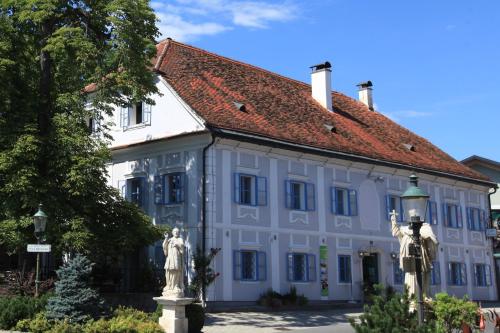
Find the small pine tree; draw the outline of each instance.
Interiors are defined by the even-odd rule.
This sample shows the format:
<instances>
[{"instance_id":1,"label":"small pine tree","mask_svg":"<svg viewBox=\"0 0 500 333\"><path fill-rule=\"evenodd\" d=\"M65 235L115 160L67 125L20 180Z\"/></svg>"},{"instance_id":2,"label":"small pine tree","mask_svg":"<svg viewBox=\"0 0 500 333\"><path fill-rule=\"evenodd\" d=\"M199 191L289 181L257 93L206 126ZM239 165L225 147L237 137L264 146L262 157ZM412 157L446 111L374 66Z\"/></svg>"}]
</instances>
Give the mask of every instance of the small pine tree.
<instances>
[{"instance_id":1,"label":"small pine tree","mask_svg":"<svg viewBox=\"0 0 500 333\"><path fill-rule=\"evenodd\" d=\"M49 299L46 309L48 319L65 320L76 323L80 323L91 318L95 318L100 312L102 308L103 302L97 292L89 286L89 280L93 265L85 256L77 255L71 259L56 271L59 280L55 283L55 296Z\"/></svg>"}]
</instances>

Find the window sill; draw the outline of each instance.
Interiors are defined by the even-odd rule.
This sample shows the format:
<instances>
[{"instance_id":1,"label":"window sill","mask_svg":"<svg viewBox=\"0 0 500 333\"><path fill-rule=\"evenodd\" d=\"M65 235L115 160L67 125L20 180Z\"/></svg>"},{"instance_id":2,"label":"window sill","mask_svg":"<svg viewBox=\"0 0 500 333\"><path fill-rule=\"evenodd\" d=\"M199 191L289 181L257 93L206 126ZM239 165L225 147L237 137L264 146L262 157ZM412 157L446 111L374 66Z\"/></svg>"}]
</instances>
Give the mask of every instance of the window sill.
<instances>
[{"instance_id":1,"label":"window sill","mask_svg":"<svg viewBox=\"0 0 500 333\"><path fill-rule=\"evenodd\" d=\"M462 227L458 227L450 226L446 226L446 228L457 230L461 230L464 228Z\"/></svg>"},{"instance_id":2,"label":"window sill","mask_svg":"<svg viewBox=\"0 0 500 333\"><path fill-rule=\"evenodd\" d=\"M185 204L183 202L181 203L172 203L160 204L163 206L171 208L180 207L181 207Z\"/></svg>"},{"instance_id":3,"label":"window sill","mask_svg":"<svg viewBox=\"0 0 500 333\"><path fill-rule=\"evenodd\" d=\"M299 285L307 285L312 283L315 281L288 281L288 282Z\"/></svg>"},{"instance_id":4,"label":"window sill","mask_svg":"<svg viewBox=\"0 0 500 333\"><path fill-rule=\"evenodd\" d=\"M123 128L124 133L125 131L137 129L144 128L148 126L151 126L151 124L143 123L138 124L132 125L124 127Z\"/></svg>"},{"instance_id":5,"label":"window sill","mask_svg":"<svg viewBox=\"0 0 500 333\"><path fill-rule=\"evenodd\" d=\"M255 285L259 284L263 282L265 282L265 279L264 281L248 280L235 280L241 284Z\"/></svg>"},{"instance_id":6,"label":"window sill","mask_svg":"<svg viewBox=\"0 0 500 333\"><path fill-rule=\"evenodd\" d=\"M342 286L350 286L352 282L338 282L337 285Z\"/></svg>"}]
</instances>

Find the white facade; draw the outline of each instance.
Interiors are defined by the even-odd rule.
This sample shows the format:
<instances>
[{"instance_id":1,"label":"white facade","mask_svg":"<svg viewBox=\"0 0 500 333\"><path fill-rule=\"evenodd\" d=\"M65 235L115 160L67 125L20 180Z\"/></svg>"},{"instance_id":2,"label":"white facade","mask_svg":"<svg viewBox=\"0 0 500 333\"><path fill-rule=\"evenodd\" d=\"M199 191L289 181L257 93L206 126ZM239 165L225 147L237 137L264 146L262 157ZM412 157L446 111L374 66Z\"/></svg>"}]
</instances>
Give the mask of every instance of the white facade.
<instances>
[{"instance_id":1,"label":"white facade","mask_svg":"<svg viewBox=\"0 0 500 333\"><path fill-rule=\"evenodd\" d=\"M113 162L109 169L112 185L118 188L128 187L123 193L128 197L141 198L141 205L156 224L178 224L187 238L191 251L202 242L203 161L205 157L206 231L207 248L222 248L214 263L214 269L221 274L208 292L208 301L254 301L269 288L285 293L293 285L311 300L359 300L363 299L362 282L369 275L382 283L401 288L395 279L392 252L398 252L398 241L390 235L390 224L387 217L387 197L400 195L406 190L409 171L401 169L326 157L316 154L217 137L212 141L212 136L205 130L204 123L175 93L163 80L158 80L158 87L163 96L155 96L156 105L151 108L150 124L123 128L119 126L121 110L117 109L113 119ZM494 278L486 277L487 267L493 267L491 241L485 238L484 231L468 230L469 212L487 210L487 187L449 178L420 173L420 186L430 194L436 210L437 224L433 226L440 243L437 264L441 277L432 287L433 292L442 290L460 296L467 294L476 300L494 300L496 296ZM462 227L459 227L458 218L446 216L454 227L445 226L445 209L450 212L462 212ZM158 244L149 250L153 261L161 261L161 251ZM374 253L369 262L357 256L360 250ZM130 181L141 178L140 194ZM320 261L320 247L326 249L327 257Z\"/></svg>"}]
</instances>

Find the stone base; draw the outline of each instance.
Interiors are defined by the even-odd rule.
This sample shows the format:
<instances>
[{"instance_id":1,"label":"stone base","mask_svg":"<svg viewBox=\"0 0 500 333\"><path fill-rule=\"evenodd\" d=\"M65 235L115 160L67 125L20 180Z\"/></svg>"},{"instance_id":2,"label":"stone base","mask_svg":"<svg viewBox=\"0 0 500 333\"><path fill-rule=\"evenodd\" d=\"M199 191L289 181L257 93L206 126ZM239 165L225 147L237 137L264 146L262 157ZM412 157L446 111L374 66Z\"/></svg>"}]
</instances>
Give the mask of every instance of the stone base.
<instances>
[{"instance_id":1,"label":"stone base","mask_svg":"<svg viewBox=\"0 0 500 333\"><path fill-rule=\"evenodd\" d=\"M192 303L195 300L192 298L173 298L162 296L153 298L158 304L162 305L162 315L159 319L159 323L166 333L188 333L188 321L185 315L185 306Z\"/></svg>"}]
</instances>

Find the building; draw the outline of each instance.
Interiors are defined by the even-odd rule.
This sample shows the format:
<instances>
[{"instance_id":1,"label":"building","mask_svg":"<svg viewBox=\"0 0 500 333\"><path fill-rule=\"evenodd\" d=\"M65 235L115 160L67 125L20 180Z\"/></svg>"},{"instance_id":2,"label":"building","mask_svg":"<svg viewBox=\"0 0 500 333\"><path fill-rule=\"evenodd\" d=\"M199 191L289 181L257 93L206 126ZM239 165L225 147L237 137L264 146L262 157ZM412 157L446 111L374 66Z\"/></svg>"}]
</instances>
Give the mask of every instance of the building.
<instances>
[{"instance_id":1,"label":"building","mask_svg":"<svg viewBox=\"0 0 500 333\"><path fill-rule=\"evenodd\" d=\"M191 254L197 245L205 249L222 248L214 263L214 269L221 274L207 294L208 301L254 301L269 288L286 293L292 285L311 300L358 300L363 298L363 286L379 282L402 288L402 273L396 266L398 243L390 234L389 210L401 211L400 196L407 187L409 174L414 170L420 178L420 184L432 197L428 216L441 243L433 274L433 291L444 290L459 296L466 294L479 301L496 299L494 282L491 278L491 242L485 234L488 189L494 185L488 178L459 163L430 143L373 110L372 85L369 81L359 85L359 101L331 89L331 67L328 62L313 66L310 85L281 76L262 69L167 39L157 45L158 55L152 62L161 96L154 96L155 106L138 103L127 108L116 108L114 116L106 120L111 124L113 162L109 167L110 183L121 190L125 197L141 206L152 217L153 223L177 225L182 229ZM160 269L163 261L160 243L150 249L149 256Z\"/></svg>"},{"instance_id":2,"label":"building","mask_svg":"<svg viewBox=\"0 0 500 333\"><path fill-rule=\"evenodd\" d=\"M498 286L500 279L500 236L498 230L500 230L500 192L498 192L496 188L491 188L489 196L489 202L491 210L491 220L493 223L493 227L497 228L497 236L493 241L495 264L495 269L497 285ZM486 158L474 155L463 160L462 163L488 177L498 185L500 182L500 163ZM499 296L500 298L500 290L498 290Z\"/></svg>"}]
</instances>

